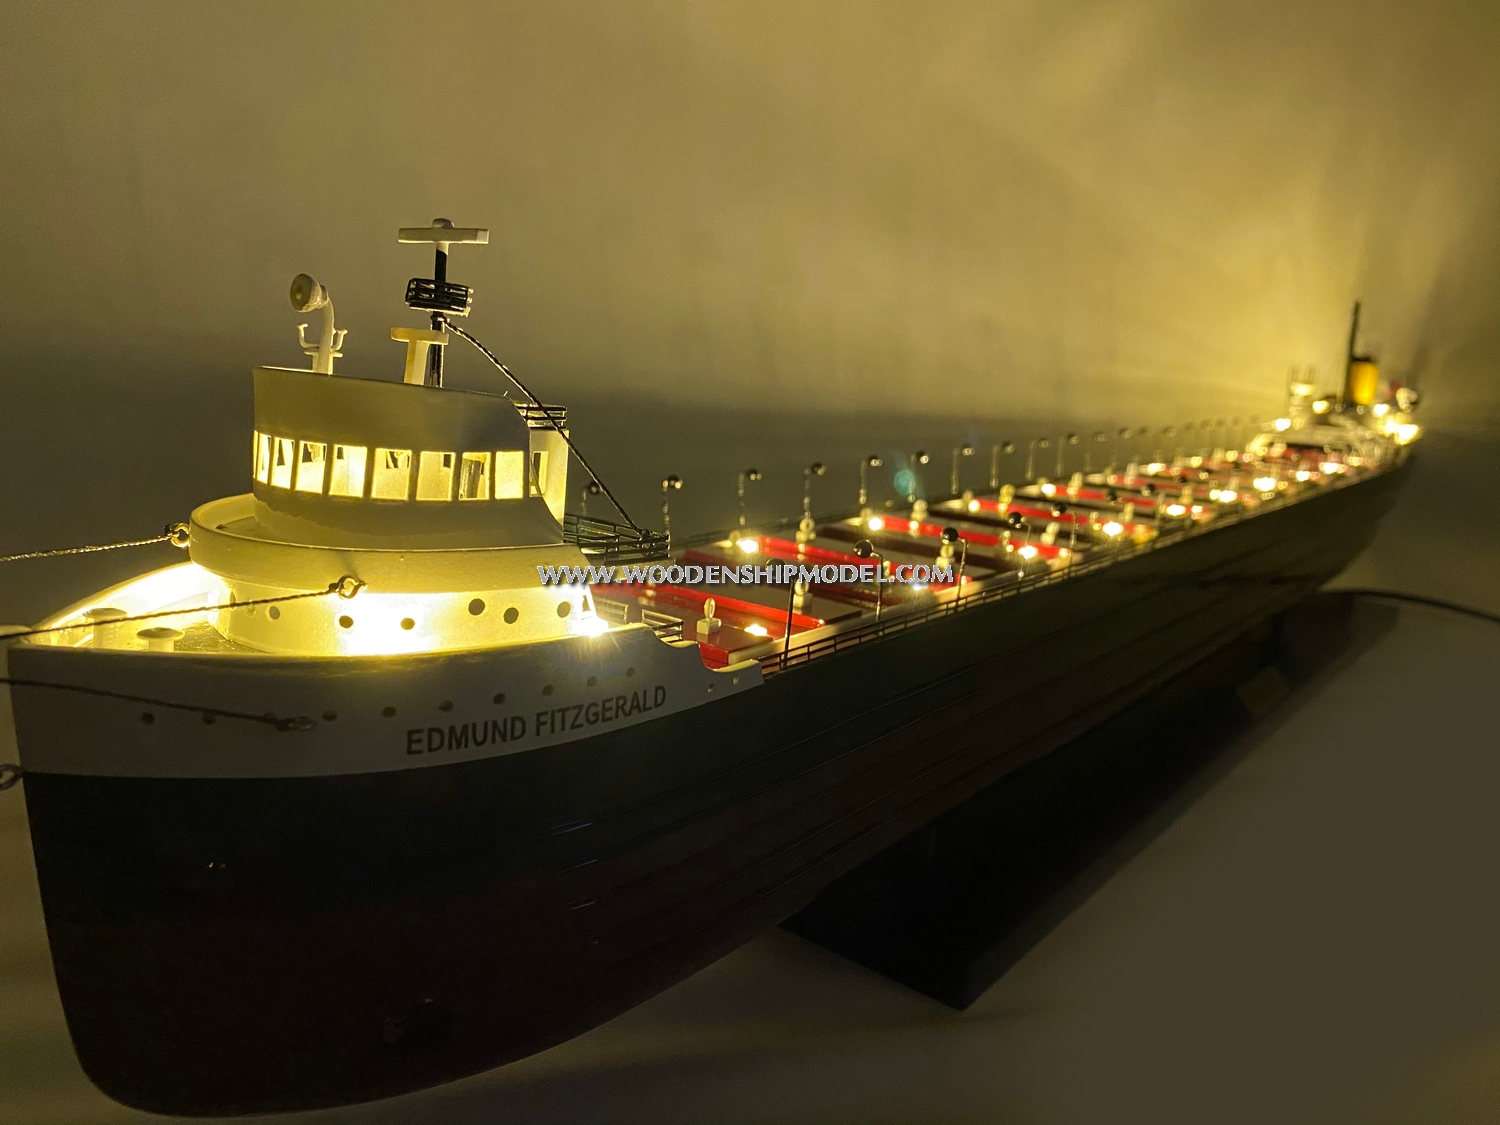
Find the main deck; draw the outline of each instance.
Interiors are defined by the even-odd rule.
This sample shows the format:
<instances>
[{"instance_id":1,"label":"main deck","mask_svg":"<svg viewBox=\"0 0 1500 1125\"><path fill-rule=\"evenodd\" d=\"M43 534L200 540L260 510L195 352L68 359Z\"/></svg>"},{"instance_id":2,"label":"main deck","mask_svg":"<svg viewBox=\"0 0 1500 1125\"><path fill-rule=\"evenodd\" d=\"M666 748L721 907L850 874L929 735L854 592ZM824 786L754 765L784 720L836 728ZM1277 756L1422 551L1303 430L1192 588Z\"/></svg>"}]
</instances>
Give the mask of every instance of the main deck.
<instances>
[{"instance_id":1,"label":"main deck","mask_svg":"<svg viewBox=\"0 0 1500 1125\"><path fill-rule=\"evenodd\" d=\"M811 536L796 532L797 518L782 520L761 531L715 533L679 542L668 561L684 576L717 575L721 582L674 580L668 565L613 567L616 580L592 585L597 613L614 624L645 623L666 639L696 640L706 665L718 668L754 658L769 676L946 616L1070 580L1397 469L1409 451L1396 445L1379 461L1329 453L1268 459L1234 451L1073 475L1066 483L1042 479L987 495L959 494L824 516ZM853 581L852 569L873 564L882 580Z\"/></svg>"}]
</instances>

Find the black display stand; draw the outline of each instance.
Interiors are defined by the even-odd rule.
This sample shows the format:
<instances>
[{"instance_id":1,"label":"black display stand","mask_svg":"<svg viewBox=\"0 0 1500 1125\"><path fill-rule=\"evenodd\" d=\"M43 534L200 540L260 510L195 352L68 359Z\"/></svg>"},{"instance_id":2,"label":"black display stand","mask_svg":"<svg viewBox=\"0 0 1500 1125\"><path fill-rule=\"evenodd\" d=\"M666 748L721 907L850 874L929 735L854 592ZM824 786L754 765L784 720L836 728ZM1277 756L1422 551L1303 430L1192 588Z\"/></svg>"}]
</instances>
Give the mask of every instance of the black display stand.
<instances>
[{"instance_id":1,"label":"black display stand","mask_svg":"<svg viewBox=\"0 0 1500 1125\"><path fill-rule=\"evenodd\" d=\"M1390 608L1334 593L1312 596L1086 734L1008 776L831 884L809 906L783 923L786 929L957 1009L967 1007L1232 765L1239 737L1304 687L1387 631L1396 616Z\"/></svg>"}]
</instances>

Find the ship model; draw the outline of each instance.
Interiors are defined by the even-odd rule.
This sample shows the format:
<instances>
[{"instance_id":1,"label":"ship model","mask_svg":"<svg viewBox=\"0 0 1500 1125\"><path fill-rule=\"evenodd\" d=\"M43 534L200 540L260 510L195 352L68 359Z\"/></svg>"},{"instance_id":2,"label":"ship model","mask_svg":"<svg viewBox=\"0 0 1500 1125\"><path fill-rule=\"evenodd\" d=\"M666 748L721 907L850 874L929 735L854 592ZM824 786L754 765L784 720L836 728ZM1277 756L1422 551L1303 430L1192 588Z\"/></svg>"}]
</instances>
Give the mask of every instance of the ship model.
<instances>
[{"instance_id":1,"label":"ship model","mask_svg":"<svg viewBox=\"0 0 1500 1125\"><path fill-rule=\"evenodd\" d=\"M994 448L989 490L959 490L956 449L949 496L923 496L915 454L899 498L875 505L862 463L859 503L835 518L800 517L725 534L672 544L664 533L564 510L575 463L595 496L608 494L575 449L562 408L541 403L512 376L506 396L444 386L444 351L462 339L473 294L446 277L449 250L488 236L441 220L400 237L435 247L434 277L412 279L405 298L425 326L392 329L407 351L401 381L333 373L342 342L327 289L303 274L292 284L292 305L323 317L316 340L297 330L311 367L255 369L249 492L204 504L173 535L190 560L107 589L8 639L8 675L38 877L59 991L79 1060L100 1089L127 1105L170 1114L228 1114L325 1106L398 1094L498 1066L578 1035L691 974L807 904L827 883L1007 774L1064 743L1317 589L1365 546L1408 472L1414 394L1387 389L1353 346L1342 392L1322 399L1299 381L1285 416L1232 449L1229 426L1204 425L1198 447L1069 472L1070 437Z\"/></svg>"}]
</instances>

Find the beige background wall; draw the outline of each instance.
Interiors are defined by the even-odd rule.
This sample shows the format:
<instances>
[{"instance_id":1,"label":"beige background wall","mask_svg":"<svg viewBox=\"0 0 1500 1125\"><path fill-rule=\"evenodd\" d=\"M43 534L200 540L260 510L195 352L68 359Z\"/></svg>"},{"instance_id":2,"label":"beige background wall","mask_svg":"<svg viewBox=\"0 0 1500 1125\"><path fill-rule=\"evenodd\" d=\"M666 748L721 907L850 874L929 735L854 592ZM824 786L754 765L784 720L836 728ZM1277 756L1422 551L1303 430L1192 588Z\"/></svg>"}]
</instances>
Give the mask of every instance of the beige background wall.
<instances>
[{"instance_id":1,"label":"beige background wall","mask_svg":"<svg viewBox=\"0 0 1500 1125\"><path fill-rule=\"evenodd\" d=\"M1444 422L1495 426L1500 400L1489 366L1497 352L1500 9L1481 3L1321 2L865 3L9 4L0 15L0 167L6 223L0 339L5 385L44 374L57 401L75 401L90 380L128 379L147 397L184 382L235 388L252 362L296 362L285 285L301 269L328 283L350 335L347 364L363 372L397 371L399 347L388 340L405 277L428 272L422 253L394 243L394 228L442 215L495 229L492 246L460 255L453 272L479 290L473 328L557 396L608 389L691 402L844 411L852 406L950 415L1073 414L1146 421L1275 408L1288 364L1313 364L1333 378L1352 299L1364 296L1371 336L1394 373L1419 377Z\"/></svg>"},{"instance_id":2,"label":"beige background wall","mask_svg":"<svg viewBox=\"0 0 1500 1125\"><path fill-rule=\"evenodd\" d=\"M1420 384L1429 425L1479 441L1478 453L1428 443L1447 480L1494 461L1500 348L1500 8L1474 0L1418 5L1396 2L826 3L9 4L0 9L0 435L8 470L0 498L0 552L140 536L246 484L252 365L301 363L285 287L304 269L328 285L349 336L342 371L397 378L402 354L388 328L420 321L400 304L405 278L431 270L425 252L395 243L394 228L441 216L494 229L491 246L459 250L452 272L478 290L471 327L547 398L571 407L574 435L639 521L657 523L661 476L683 474L674 526L689 532L732 522L736 472L763 469L751 514L795 511L805 463L823 459L822 511L853 502L857 460L874 450L895 467L919 446L935 453L932 488L946 487L946 450L966 440L981 447L964 483L984 483L988 448L1003 438L1277 412L1288 366L1312 364L1336 382L1351 301L1365 299L1367 335L1391 374ZM143 565L139 557L108 555L8 571L0 619L29 620ZM476 354L461 351L449 366L456 384L497 386Z\"/></svg>"},{"instance_id":3,"label":"beige background wall","mask_svg":"<svg viewBox=\"0 0 1500 1125\"><path fill-rule=\"evenodd\" d=\"M691 530L732 519L735 470L757 463L767 473L751 512L794 506L807 459L829 461L820 507L852 500L857 457L929 447L942 479L953 442L1272 411L1290 363L1334 373L1356 295L1389 372L1420 381L1433 434L1397 510L1344 581L1402 587L1499 609L1500 312L1500 6L1487 2L822 3L11 3L0 12L0 553L139 536L247 483L250 366L299 362L285 285L304 269L330 286L349 336L345 371L397 376L401 286L428 263L393 232L441 214L494 229L490 248L459 251L453 274L479 290L472 328L573 416L574 433L642 521L655 522L655 484L668 470L687 477L673 524ZM1394 633L1246 738L1217 784L963 1017L775 932L604 1029L524 1063L412 1098L307 1117L320 1123L545 1121L1488 1122L1500 1117L1500 917L1494 907L1493 626L1408 608ZM0 795L0 1119L72 1125L146 1120L94 1092L75 1062L56 1000L19 790ZM9 566L0 576L0 621L27 621L120 577L179 557L159 548ZM454 380L493 386L471 357L460 358Z\"/></svg>"}]
</instances>

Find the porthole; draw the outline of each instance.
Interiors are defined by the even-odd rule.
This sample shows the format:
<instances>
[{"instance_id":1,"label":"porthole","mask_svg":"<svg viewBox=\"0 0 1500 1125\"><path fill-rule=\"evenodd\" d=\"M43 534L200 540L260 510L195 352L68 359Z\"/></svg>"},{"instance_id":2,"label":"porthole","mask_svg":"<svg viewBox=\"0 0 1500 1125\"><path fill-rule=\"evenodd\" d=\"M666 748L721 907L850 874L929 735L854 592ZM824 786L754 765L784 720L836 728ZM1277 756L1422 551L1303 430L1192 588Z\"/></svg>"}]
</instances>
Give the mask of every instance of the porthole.
<instances>
[{"instance_id":1,"label":"porthole","mask_svg":"<svg viewBox=\"0 0 1500 1125\"><path fill-rule=\"evenodd\" d=\"M323 712L322 717L324 721L329 722L335 721L338 717L336 711L328 710Z\"/></svg>"},{"instance_id":2,"label":"porthole","mask_svg":"<svg viewBox=\"0 0 1500 1125\"><path fill-rule=\"evenodd\" d=\"M354 623L353 618L347 615L339 617L338 622L340 626L345 629L351 628Z\"/></svg>"},{"instance_id":3,"label":"porthole","mask_svg":"<svg viewBox=\"0 0 1500 1125\"><path fill-rule=\"evenodd\" d=\"M632 666L627 668L626 673L626 677L634 677L636 669Z\"/></svg>"},{"instance_id":4,"label":"porthole","mask_svg":"<svg viewBox=\"0 0 1500 1125\"><path fill-rule=\"evenodd\" d=\"M396 714L396 708L393 706L386 706L382 711L383 715L388 718L394 717Z\"/></svg>"},{"instance_id":5,"label":"porthole","mask_svg":"<svg viewBox=\"0 0 1500 1125\"><path fill-rule=\"evenodd\" d=\"M519 612L517 608L510 607L505 610L503 617L506 624L513 624L518 620Z\"/></svg>"},{"instance_id":6,"label":"porthole","mask_svg":"<svg viewBox=\"0 0 1500 1125\"><path fill-rule=\"evenodd\" d=\"M149 725L155 722L155 717L153 713L149 712L143 712L140 717L143 724Z\"/></svg>"},{"instance_id":7,"label":"porthole","mask_svg":"<svg viewBox=\"0 0 1500 1125\"><path fill-rule=\"evenodd\" d=\"M506 696L504 692L494 694L493 699L493 703L498 705L505 703Z\"/></svg>"},{"instance_id":8,"label":"porthole","mask_svg":"<svg viewBox=\"0 0 1500 1125\"><path fill-rule=\"evenodd\" d=\"M403 630L409 631L413 629L415 625L414 619L408 617L401 620L400 625Z\"/></svg>"},{"instance_id":9,"label":"porthole","mask_svg":"<svg viewBox=\"0 0 1500 1125\"><path fill-rule=\"evenodd\" d=\"M452 710L453 704L451 700L444 700L438 705L438 709L443 712L448 712Z\"/></svg>"},{"instance_id":10,"label":"porthole","mask_svg":"<svg viewBox=\"0 0 1500 1125\"><path fill-rule=\"evenodd\" d=\"M204 712L202 715L202 722L206 725L211 725L215 723L217 716L211 712Z\"/></svg>"},{"instance_id":11,"label":"porthole","mask_svg":"<svg viewBox=\"0 0 1500 1125\"><path fill-rule=\"evenodd\" d=\"M597 685L597 677L593 676L588 677L586 682L587 686L591 688Z\"/></svg>"},{"instance_id":12,"label":"porthole","mask_svg":"<svg viewBox=\"0 0 1500 1125\"><path fill-rule=\"evenodd\" d=\"M470 601L468 605L468 612L474 616L479 616L485 611L485 604L482 599L476 598Z\"/></svg>"},{"instance_id":13,"label":"porthole","mask_svg":"<svg viewBox=\"0 0 1500 1125\"><path fill-rule=\"evenodd\" d=\"M553 694L553 686L550 684L543 686L542 693L545 696L549 696Z\"/></svg>"},{"instance_id":14,"label":"porthole","mask_svg":"<svg viewBox=\"0 0 1500 1125\"><path fill-rule=\"evenodd\" d=\"M556 610L558 618L564 618L568 617L572 609L572 603L565 601L559 603Z\"/></svg>"},{"instance_id":15,"label":"porthole","mask_svg":"<svg viewBox=\"0 0 1500 1125\"><path fill-rule=\"evenodd\" d=\"M281 617L281 612L278 606L273 605L268 608L268 615L272 620L277 620Z\"/></svg>"}]
</instances>

